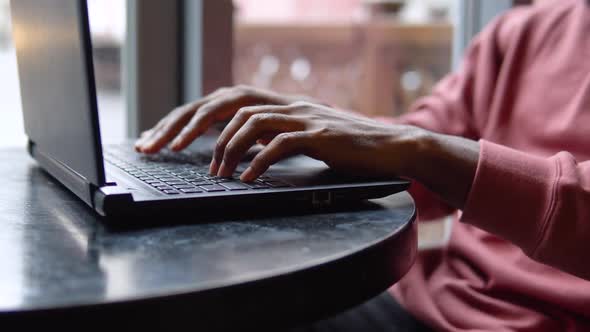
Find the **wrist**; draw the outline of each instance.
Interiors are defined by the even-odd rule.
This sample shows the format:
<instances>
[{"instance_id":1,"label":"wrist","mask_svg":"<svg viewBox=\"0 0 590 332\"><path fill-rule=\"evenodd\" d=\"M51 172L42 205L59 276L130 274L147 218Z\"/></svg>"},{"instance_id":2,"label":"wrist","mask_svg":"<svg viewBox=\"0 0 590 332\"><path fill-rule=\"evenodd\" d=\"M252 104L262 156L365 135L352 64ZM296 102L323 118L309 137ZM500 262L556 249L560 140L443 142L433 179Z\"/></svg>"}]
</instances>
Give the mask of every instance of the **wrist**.
<instances>
[{"instance_id":1,"label":"wrist","mask_svg":"<svg viewBox=\"0 0 590 332\"><path fill-rule=\"evenodd\" d=\"M425 167L427 167L434 158L431 156L435 153L436 139L435 134L426 130L416 127L409 127L401 137L394 137L393 157L399 161L396 171L397 175L409 178L413 180L417 180L421 178L421 174L426 172Z\"/></svg>"},{"instance_id":2,"label":"wrist","mask_svg":"<svg viewBox=\"0 0 590 332\"><path fill-rule=\"evenodd\" d=\"M418 182L437 194L452 206L462 210L476 173L479 157L479 143L465 138L440 134L424 130L415 136L412 145L412 152L407 154L409 158L402 175Z\"/></svg>"}]
</instances>

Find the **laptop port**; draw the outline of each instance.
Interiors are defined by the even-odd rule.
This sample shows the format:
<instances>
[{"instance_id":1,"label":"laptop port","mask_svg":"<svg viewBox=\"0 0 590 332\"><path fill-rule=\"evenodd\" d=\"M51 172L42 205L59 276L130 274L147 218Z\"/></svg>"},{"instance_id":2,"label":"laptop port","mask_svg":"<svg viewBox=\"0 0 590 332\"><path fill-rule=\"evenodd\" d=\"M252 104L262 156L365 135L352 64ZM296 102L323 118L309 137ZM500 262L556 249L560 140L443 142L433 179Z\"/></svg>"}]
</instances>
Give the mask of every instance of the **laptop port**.
<instances>
[{"instance_id":1,"label":"laptop port","mask_svg":"<svg viewBox=\"0 0 590 332\"><path fill-rule=\"evenodd\" d=\"M312 196L312 203L314 207L318 207L329 206L332 204L332 193L330 192L314 192Z\"/></svg>"}]
</instances>

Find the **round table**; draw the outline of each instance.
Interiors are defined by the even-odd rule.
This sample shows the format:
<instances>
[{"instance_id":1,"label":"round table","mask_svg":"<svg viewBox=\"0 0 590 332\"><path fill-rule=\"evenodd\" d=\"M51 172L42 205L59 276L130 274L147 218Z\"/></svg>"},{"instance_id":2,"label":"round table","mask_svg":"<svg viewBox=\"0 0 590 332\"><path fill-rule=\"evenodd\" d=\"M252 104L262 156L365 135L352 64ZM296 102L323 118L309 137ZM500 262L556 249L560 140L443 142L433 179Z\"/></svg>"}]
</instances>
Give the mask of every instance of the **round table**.
<instances>
[{"instance_id":1,"label":"round table","mask_svg":"<svg viewBox=\"0 0 590 332\"><path fill-rule=\"evenodd\" d=\"M414 203L407 193L343 208L301 213L219 218L197 216L166 226L126 230L116 230L106 226L94 212L43 171L21 150L0 151L0 230L0 326L72 328L91 327L146 327L168 330L189 325L198 330L237 328L283 328L316 320L357 305L377 295L399 280L408 270L415 259L417 244Z\"/></svg>"}]
</instances>

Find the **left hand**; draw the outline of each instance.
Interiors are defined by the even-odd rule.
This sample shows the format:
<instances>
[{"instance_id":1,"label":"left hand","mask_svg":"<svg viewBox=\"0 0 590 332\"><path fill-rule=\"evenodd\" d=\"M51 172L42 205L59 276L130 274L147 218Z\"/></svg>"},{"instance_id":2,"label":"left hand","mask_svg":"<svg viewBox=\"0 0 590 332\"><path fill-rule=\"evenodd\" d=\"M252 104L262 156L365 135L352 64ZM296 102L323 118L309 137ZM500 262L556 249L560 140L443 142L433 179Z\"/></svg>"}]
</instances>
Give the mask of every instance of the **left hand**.
<instances>
[{"instance_id":1,"label":"left hand","mask_svg":"<svg viewBox=\"0 0 590 332\"><path fill-rule=\"evenodd\" d=\"M256 143L267 145L252 161L249 168L241 175L241 180L245 182L253 181L262 174L271 166L281 160L295 155L302 154L324 162L333 169L352 174L369 174L373 176L386 176L403 175L406 167L412 164L411 158L419 138L425 131L415 127L396 125L387 125L358 115L335 110L325 106L303 102L299 102L285 106L259 106L241 108L219 137L210 169L212 174L224 177L231 176L247 151Z\"/></svg>"}]
</instances>

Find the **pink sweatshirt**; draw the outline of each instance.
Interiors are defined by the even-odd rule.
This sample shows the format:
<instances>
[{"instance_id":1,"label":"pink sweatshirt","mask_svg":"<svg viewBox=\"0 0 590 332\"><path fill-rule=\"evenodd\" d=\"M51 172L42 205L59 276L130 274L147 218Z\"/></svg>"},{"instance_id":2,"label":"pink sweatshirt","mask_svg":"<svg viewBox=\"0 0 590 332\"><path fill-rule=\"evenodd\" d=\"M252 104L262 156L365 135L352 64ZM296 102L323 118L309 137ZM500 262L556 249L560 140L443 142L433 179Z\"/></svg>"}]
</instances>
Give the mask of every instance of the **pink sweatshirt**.
<instances>
[{"instance_id":1,"label":"pink sweatshirt","mask_svg":"<svg viewBox=\"0 0 590 332\"><path fill-rule=\"evenodd\" d=\"M445 331L590 331L590 30L590 3L583 0L558 0L546 5L516 9L499 18L477 37L469 49L461 69L443 80L431 95L418 102L414 110L399 121L443 133L467 137L481 142L481 154L475 178L465 208L454 223L450 242L444 249L422 253L412 270L392 291L399 301L410 311L435 329ZM433 217L453 211L417 185L414 192L421 217Z\"/></svg>"}]
</instances>

